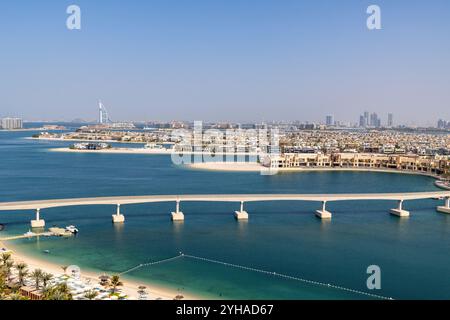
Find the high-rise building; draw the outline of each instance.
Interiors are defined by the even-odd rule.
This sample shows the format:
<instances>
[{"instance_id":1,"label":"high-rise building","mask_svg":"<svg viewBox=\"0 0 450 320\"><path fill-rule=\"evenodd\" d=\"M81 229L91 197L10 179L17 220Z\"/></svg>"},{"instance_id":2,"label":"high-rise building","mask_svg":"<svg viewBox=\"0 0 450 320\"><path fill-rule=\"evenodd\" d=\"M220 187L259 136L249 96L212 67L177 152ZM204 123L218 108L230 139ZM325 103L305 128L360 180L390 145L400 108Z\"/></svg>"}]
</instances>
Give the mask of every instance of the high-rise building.
<instances>
[{"instance_id":1,"label":"high-rise building","mask_svg":"<svg viewBox=\"0 0 450 320\"><path fill-rule=\"evenodd\" d=\"M393 115L392 113L388 113L388 117L387 126L389 127L393 127Z\"/></svg>"},{"instance_id":2,"label":"high-rise building","mask_svg":"<svg viewBox=\"0 0 450 320\"><path fill-rule=\"evenodd\" d=\"M370 120L369 124L371 127L375 127L377 122L377 118L378 118L376 113L371 113L370 116Z\"/></svg>"},{"instance_id":3,"label":"high-rise building","mask_svg":"<svg viewBox=\"0 0 450 320\"><path fill-rule=\"evenodd\" d=\"M333 126L334 124L334 119L333 115L327 115L326 118L326 125L329 126Z\"/></svg>"},{"instance_id":4,"label":"high-rise building","mask_svg":"<svg viewBox=\"0 0 450 320\"><path fill-rule=\"evenodd\" d=\"M438 122L437 126L439 130L440 129L445 129L449 127L449 123L446 121L442 119L439 119Z\"/></svg>"},{"instance_id":5,"label":"high-rise building","mask_svg":"<svg viewBox=\"0 0 450 320\"><path fill-rule=\"evenodd\" d=\"M0 124L0 128L6 130L22 129L23 127L23 120L20 118L2 118Z\"/></svg>"},{"instance_id":6,"label":"high-rise building","mask_svg":"<svg viewBox=\"0 0 450 320\"><path fill-rule=\"evenodd\" d=\"M381 120L376 113L372 113L368 114L370 113L366 111L359 117L359 126L362 127L373 127L377 128L381 127ZM393 121L393 117L392 114L389 114L389 118Z\"/></svg>"},{"instance_id":7,"label":"high-rise building","mask_svg":"<svg viewBox=\"0 0 450 320\"><path fill-rule=\"evenodd\" d=\"M365 125L366 127L370 125L369 118L369 112L367 111L364 112Z\"/></svg>"},{"instance_id":8,"label":"high-rise building","mask_svg":"<svg viewBox=\"0 0 450 320\"><path fill-rule=\"evenodd\" d=\"M107 124L111 122L110 118L109 117L108 113L106 109L102 103L103 102L99 101L99 118L98 122L101 124Z\"/></svg>"},{"instance_id":9,"label":"high-rise building","mask_svg":"<svg viewBox=\"0 0 450 320\"><path fill-rule=\"evenodd\" d=\"M365 115L360 115L359 122L359 127L366 127L366 120L364 116Z\"/></svg>"}]
</instances>

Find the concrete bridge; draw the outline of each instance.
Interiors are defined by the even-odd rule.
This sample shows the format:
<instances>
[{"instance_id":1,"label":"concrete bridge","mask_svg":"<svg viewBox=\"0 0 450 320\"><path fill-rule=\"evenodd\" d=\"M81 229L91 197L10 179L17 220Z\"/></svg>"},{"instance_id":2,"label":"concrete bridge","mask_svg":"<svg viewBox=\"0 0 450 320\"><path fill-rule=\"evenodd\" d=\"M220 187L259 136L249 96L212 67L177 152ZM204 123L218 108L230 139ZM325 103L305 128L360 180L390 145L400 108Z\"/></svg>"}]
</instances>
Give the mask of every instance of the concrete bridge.
<instances>
[{"instance_id":1,"label":"concrete bridge","mask_svg":"<svg viewBox=\"0 0 450 320\"><path fill-rule=\"evenodd\" d=\"M446 204L437 207L437 211L445 213L450 213L450 191L440 191L436 192L396 193L340 194L209 194L187 195L164 195L130 196L103 197L28 201L8 202L0 203L0 211L29 210L36 210L36 219L31 221L32 228L41 228L45 226L45 222L40 216L40 211L43 209L59 207L93 205L117 205L117 211L112 216L114 223L123 223L125 218L121 211L121 206L131 204L170 202L176 203L175 210L172 214L172 221L184 221L184 215L180 210L180 202L233 202L240 203L240 210L235 212L236 219L241 220L248 219L248 214L244 209L244 203L249 202L278 201L304 201L321 202L321 208L316 211L316 215L322 219L330 219L333 215L325 209L327 202L361 200L386 200L397 201L398 204L396 208L390 210L391 214L401 217L408 217L410 213L403 209L403 202L409 200L432 199L444 199Z\"/></svg>"}]
</instances>

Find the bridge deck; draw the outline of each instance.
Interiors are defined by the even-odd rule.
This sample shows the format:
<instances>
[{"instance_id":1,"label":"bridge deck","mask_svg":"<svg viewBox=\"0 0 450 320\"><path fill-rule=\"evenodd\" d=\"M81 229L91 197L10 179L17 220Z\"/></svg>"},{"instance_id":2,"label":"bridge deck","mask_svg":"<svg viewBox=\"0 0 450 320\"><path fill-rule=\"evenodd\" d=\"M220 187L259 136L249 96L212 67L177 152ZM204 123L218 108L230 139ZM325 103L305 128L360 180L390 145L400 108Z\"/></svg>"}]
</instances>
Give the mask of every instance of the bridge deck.
<instances>
[{"instance_id":1,"label":"bridge deck","mask_svg":"<svg viewBox=\"0 0 450 320\"><path fill-rule=\"evenodd\" d=\"M150 203L161 202L173 202L177 201L186 202L240 202L283 201L317 201L315 202L332 201L369 200L412 200L450 197L450 191L439 191L435 192L397 193L378 193L356 194L228 194L168 195L128 196L86 198L68 199L41 200L31 201L6 202L0 203L0 211L40 209L71 206L98 205L117 205Z\"/></svg>"}]
</instances>

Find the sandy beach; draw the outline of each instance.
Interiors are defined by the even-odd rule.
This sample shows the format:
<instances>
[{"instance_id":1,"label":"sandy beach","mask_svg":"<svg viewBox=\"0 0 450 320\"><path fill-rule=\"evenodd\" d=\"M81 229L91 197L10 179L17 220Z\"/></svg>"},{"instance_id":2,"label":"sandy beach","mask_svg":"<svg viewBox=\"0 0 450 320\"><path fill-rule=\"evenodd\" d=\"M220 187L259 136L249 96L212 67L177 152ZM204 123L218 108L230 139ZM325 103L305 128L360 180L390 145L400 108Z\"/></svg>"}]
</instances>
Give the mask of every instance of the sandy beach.
<instances>
[{"instance_id":1,"label":"sandy beach","mask_svg":"<svg viewBox=\"0 0 450 320\"><path fill-rule=\"evenodd\" d=\"M41 128L30 128L12 129L0 129L0 132L21 132L38 131L49 131L47 132L56 131L65 131L68 129L54 129L39 127Z\"/></svg>"},{"instance_id":2,"label":"sandy beach","mask_svg":"<svg viewBox=\"0 0 450 320\"><path fill-rule=\"evenodd\" d=\"M302 167L269 169L256 162L232 162L206 161L204 162L188 164L185 166L191 169L232 172L264 172L272 174L286 172L346 172L376 172L387 173L408 174L428 176L439 180L439 176L431 173L416 171L411 171L391 169L381 168L372 168L350 167L346 168L336 167ZM98 150L82 150L66 148L52 148L48 151L55 152L81 153L126 154L168 155L175 154L171 149L155 149L133 148L114 148ZM257 154L249 153L216 153L215 156L223 156L231 154L238 156L257 156ZM194 155L198 154L211 156L210 152L188 152L187 154Z\"/></svg>"},{"instance_id":3,"label":"sandy beach","mask_svg":"<svg viewBox=\"0 0 450 320\"><path fill-rule=\"evenodd\" d=\"M70 142L76 143L79 142L106 143L131 144L144 145L148 142L125 141L112 140L90 139L68 139L62 138L40 137L26 137L22 139L31 140L53 141ZM158 142L165 145L172 145L175 143L171 142ZM50 130L44 130L47 131L52 131Z\"/></svg>"},{"instance_id":4,"label":"sandy beach","mask_svg":"<svg viewBox=\"0 0 450 320\"><path fill-rule=\"evenodd\" d=\"M254 162L204 162L200 163L193 163L186 166L191 169L202 170L222 171L243 172L259 172L262 170L268 170L258 163Z\"/></svg>"},{"instance_id":5,"label":"sandy beach","mask_svg":"<svg viewBox=\"0 0 450 320\"><path fill-rule=\"evenodd\" d=\"M304 167L298 168L279 168L271 169L275 172L346 172L379 172L386 173L409 174L429 176L435 178L440 178L433 174L422 172L376 168L360 168L356 167L348 168L341 168L335 167L331 168L327 167ZM269 169L258 163L252 162L203 162L201 163L195 163L187 165L190 169L219 171L242 172L254 172L269 171Z\"/></svg>"},{"instance_id":6,"label":"sandy beach","mask_svg":"<svg viewBox=\"0 0 450 320\"><path fill-rule=\"evenodd\" d=\"M169 149L155 149L133 148L115 148L95 150L84 150L65 148L52 148L48 151L54 152L77 153L93 153L100 154L98 153L105 154L142 154L159 155L164 154L169 155L173 152Z\"/></svg>"},{"instance_id":7,"label":"sandy beach","mask_svg":"<svg viewBox=\"0 0 450 320\"><path fill-rule=\"evenodd\" d=\"M139 286L147 286L148 300L173 300L177 295L181 294L184 298L184 300L201 300L201 297L170 289L144 282L133 281L121 278L124 284L121 288L123 293L124 293L128 296L130 300L137 299L138 293L137 293ZM0 248L6 248L12 251L13 260L16 262L23 262L27 264L29 270L40 269L55 276L61 275L64 273L60 265L25 255L22 253L17 251L15 247L7 242L0 242ZM81 270L81 280L93 283L99 283L99 277L104 273ZM75 261L73 265L77 265Z\"/></svg>"}]
</instances>

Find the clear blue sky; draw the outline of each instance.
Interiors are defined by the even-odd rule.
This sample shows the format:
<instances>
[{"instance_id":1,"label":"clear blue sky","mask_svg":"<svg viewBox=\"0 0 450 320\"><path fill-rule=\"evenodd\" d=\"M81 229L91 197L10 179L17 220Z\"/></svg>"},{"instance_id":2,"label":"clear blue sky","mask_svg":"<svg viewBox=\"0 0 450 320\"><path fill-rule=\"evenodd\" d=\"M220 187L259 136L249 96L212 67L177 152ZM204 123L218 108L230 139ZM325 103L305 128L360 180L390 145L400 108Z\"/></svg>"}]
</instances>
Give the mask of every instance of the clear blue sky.
<instances>
[{"instance_id":1,"label":"clear blue sky","mask_svg":"<svg viewBox=\"0 0 450 320\"><path fill-rule=\"evenodd\" d=\"M359 0L155 0L151 1L77 0L33 1L16 0L0 2L0 116L15 115L30 119L95 119L97 115L97 100L102 98L113 120L168 120L172 119L242 121L259 120L299 120L322 121L327 113L334 114L336 120L356 121L363 110L376 111L385 119L388 111L394 112L396 120L413 124L434 124L438 117L450 119L450 0L371 1ZM381 6L383 31L369 31L366 27L366 9L371 3ZM82 12L82 31L66 30L66 7L71 4L80 5Z\"/></svg>"}]
</instances>

